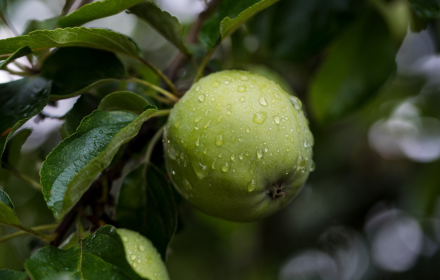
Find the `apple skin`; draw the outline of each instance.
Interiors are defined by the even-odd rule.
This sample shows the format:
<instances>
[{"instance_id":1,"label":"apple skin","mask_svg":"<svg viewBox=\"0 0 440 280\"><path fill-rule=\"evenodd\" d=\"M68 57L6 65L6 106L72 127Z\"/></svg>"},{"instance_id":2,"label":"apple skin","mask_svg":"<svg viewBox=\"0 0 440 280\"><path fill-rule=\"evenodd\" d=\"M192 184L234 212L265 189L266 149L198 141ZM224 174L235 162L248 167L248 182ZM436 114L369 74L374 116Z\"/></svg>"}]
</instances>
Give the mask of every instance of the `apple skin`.
<instances>
[{"instance_id":1,"label":"apple skin","mask_svg":"<svg viewBox=\"0 0 440 280\"><path fill-rule=\"evenodd\" d=\"M165 265L156 249L150 240L138 233L127 229L116 229L123 242L127 261L136 273L137 273L142 277L151 280L169 280L169 276Z\"/></svg>"},{"instance_id":2,"label":"apple skin","mask_svg":"<svg viewBox=\"0 0 440 280\"><path fill-rule=\"evenodd\" d=\"M307 120L304 116L299 99L289 95L276 84L262 76L243 71L227 70L208 75L193 85L172 109L164 131L164 156L168 174L177 190L193 205L207 214L232 221L247 222L258 220L274 213L290 202L300 190L314 166L312 159L313 137L309 129Z\"/></svg>"}]
</instances>

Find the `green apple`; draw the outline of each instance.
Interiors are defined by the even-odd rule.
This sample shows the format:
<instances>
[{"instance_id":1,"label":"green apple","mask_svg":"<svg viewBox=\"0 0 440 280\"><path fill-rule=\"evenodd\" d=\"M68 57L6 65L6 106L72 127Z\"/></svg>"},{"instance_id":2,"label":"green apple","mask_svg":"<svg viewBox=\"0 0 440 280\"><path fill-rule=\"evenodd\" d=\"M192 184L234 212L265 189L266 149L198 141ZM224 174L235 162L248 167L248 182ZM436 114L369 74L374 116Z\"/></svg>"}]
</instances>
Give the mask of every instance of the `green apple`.
<instances>
[{"instance_id":1,"label":"green apple","mask_svg":"<svg viewBox=\"0 0 440 280\"><path fill-rule=\"evenodd\" d=\"M164 154L168 174L177 190L193 205L208 214L229 220L242 222L258 220L275 212L286 205L300 190L314 166L312 159L313 137L308 126L308 122L304 116L299 99L286 93L279 85L262 76L243 71L230 70L219 72L206 76L192 86L171 111L164 133Z\"/></svg>"},{"instance_id":2,"label":"green apple","mask_svg":"<svg viewBox=\"0 0 440 280\"><path fill-rule=\"evenodd\" d=\"M126 258L133 270L141 276L150 280L169 280L169 278L165 265L162 260L160 255L150 240L138 233L127 229L116 229L123 242L126 254Z\"/></svg>"}]
</instances>

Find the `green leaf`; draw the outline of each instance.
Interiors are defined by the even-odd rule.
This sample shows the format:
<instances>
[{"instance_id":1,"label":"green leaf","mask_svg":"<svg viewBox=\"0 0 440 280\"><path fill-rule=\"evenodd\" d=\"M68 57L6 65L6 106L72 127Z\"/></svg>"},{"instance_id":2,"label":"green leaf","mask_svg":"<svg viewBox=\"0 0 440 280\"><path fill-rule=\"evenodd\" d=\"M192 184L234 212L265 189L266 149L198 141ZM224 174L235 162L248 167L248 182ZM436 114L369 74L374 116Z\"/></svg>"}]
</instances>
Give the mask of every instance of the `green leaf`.
<instances>
[{"instance_id":1,"label":"green leaf","mask_svg":"<svg viewBox=\"0 0 440 280\"><path fill-rule=\"evenodd\" d=\"M83 47L94 48L124 54L135 58L139 58L139 49L133 41L125 35L105 29L80 27L73 27L75 28L70 28L51 30L37 30L25 35L0 40L0 60L9 57L20 48L27 46L33 51L36 51L50 48L61 47Z\"/></svg>"},{"instance_id":2,"label":"green leaf","mask_svg":"<svg viewBox=\"0 0 440 280\"><path fill-rule=\"evenodd\" d=\"M76 130L80 124L83 118L91 114L98 107L100 100L99 98L89 94L81 95L72 108L65 116L65 120L64 127L68 135L71 135L76 132Z\"/></svg>"},{"instance_id":3,"label":"green leaf","mask_svg":"<svg viewBox=\"0 0 440 280\"><path fill-rule=\"evenodd\" d=\"M57 16L58 17L51 18L44 20L40 21L36 20L32 20L28 21L26 25L25 30L22 35L28 35L30 32L38 30L52 30L56 28L59 17Z\"/></svg>"},{"instance_id":4,"label":"green leaf","mask_svg":"<svg viewBox=\"0 0 440 280\"><path fill-rule=\"evenodd\" d=\"M155 166L151 165L147 167L143 164L128 174L123 180L118 200L116 211L116 220L121 227L127 228L138 232L150 239L161 255L165 262L166 256L168 246L174 235L177 227L177 207L174 199L172 190L165 176Z\"/></svg>"},{"instance_id":5,"label":"green leaf","mask_svg":"<svg viewBox=\"0 0 440 280\"><path fill-rule=\"evenodd\" d=\"M327 122L337 119L354 111L368 100L374 97L378 90L386 81L395 70L395 57L397 50L392 38L388 32L386 22L375 12L371 11L361 18L336 41L329 51L326 59L312 82L310 99L313 111L318 121Z\"/></svg>"},{"instance_id":6,"label":"green leaf","mask_svg":"<svg viewBox=\"0 0 440 280\"><path fill-rule=\"evenodd\" d=\"M418 16L422 18L432 19L440 17L440 0L409 0L410 3L413 9Z\"/></svg>"},{"instance_id":7,"label":"green leaf","mask_svg":"<svg viewBox=\"0 0 440 280\"><path fill-rule=\"evenodd\" d=\"M99 110L104 111L124 110L131 111L138 114L142 113L147 106L150 105L144 98L133 92L125 91L121 91L119 92L115 92L110 94L103 98L98 108Z\"/></svg>"},{"instance_id":8,"label":"green leaf","mask_svg":"<svg viewBox=\"0 0 440 280\"><path fill-rule=\"evenodd\" d=\"M10 139L10 140L7 145L3 157L2 161L7 161L10 165L15 166L20 158L21 150L21 149L23 145L31 134L33 130L29 129L23 129L19 131Z\"/></svg>"},{"instance_id":9,"label":"green leaf","mask_svg":"<svg viewBox=\"0 0 440 280\"><path fill-rule=\"evenodd\" d=\"M95 86L126 77L124 66L120 61L115 54L110 52L96 49L77 47L59 48L45 60L41 67L42 75L46 78L52 80L52 87L51 92L52 98L66 97L67 96L71 97L76 96L86 91Z\"/></svg>"},{"instance_id":10,"label":"green leaf","mask_svg":"<svg viewBox=\"0 0 440 280\"><path fill-rule=\"evenodd\" d=\"M0 189L0 224L11 225L20 225L21 223L16 215L15 211L14 206L8 195L4 191Z\"/></svg>"},{"instance_id":11,"label":"green leaf","mask_svg":"<svg viewBox=\"0 0 440 280\"><path fill-rule=\"evenodd\" d=\"M190 53L182 39L183 27L179 22L177 18L171 15L167 12L162 10L154 3L150 1L146 1L148 2L141 3L129 9L130 13L133 13L146 22L171 43L178 48L181 52L187 56L190 56Z\"/></svg>"},{"instance_id":12,"label":"green leaf","mask_svg":"<svg viewBox=\"0 0 440 280\"><path fill-rule=\"evenodd\" d=\"M5 280L26 280L28 277L26 273L24 272L15 271L9 270L5 269L7 270L0 270L0 279Z\"/></svg>"},{"instance_id":13,"label":"green leaf","mask_svg":"<svg viewBox=\"0 0 440 280\"><path fill-rule=\"evenodd\" d=\"M0 64L0 70L4 70L8 64L12 62L16 59L27 55L31 53L32 53L30 48L26 46L19 49L10 56L4 61L1 63Z\"/></svg>"},{"instance_id":14,"label":"green leaf","mask_svg":"<svg viewBox=\"0 0 440 280\"><path fill-rule=\"evenodd\" d=\"M144 0L106 0L102 1L99 1L87 4L83 6L77 10L62 18L57 23L62 27L68 27L79 26L91 21L102 18L108 17L119 13L143 1Z\"/></svg>"},{"instance_id":15,"label":"green leaf","mask_svg":"<svg viewBox=\"0 0 440 280\"><path fill-rule=\"evenodd\" d=\"M97 110L83 120L78 128L76 133L62 141L47 157L43 165L40 173L44 196L47 204L54 214L55 218L59 220L69 211L85 192L89 187L95 178L110 164L112 159L122 145L127 142L137 134L141 126L157 109L148 109L139 116L129 112L114 111L110 112L104 112Z\"/></svg>"},{"instance_id":16,"label":"green leaf","mask_svg":"<svg viewBox=\"0 0 440 280\"><path fill-rule=\"evenodd\" d=\"M200 40L209 48L214 48L225 38L230 35L243 23L255 14L267 8L279 0L243 0L241 1L231 0L222 1L218 10L210 19L206 21L199 36Z\"/></svg>"},{"instance_id":17,"label":"green leaf","mask_svg":"<svg viewBox=\"0 0 440 280\"><path fill-rule=\"evenodd\" d=\"M69 276L73 279L78 279L99 280L104 279L127 280L137 280L144 279L137 274L130 266L126 259L126 253L121 239L115 228L107 225L97 230L94 234L89 236L83 240L81 246L74 247L67 250L62 250L52 246L48 246L40 249L25 262L25 268L32 280L46 280L49 276L52 279L61 279L64 275Z\"/></svg>"},{"instance_id":18,"label":"green leaf","mask_svg":"<svg viewBox=\"0 0 440 280\"><path fill-rule=\"evenodd\" d=\"M0 158L2 156L6 143L10 136L28 120L34 116L40 113L43 108L47 105L50 92L51 82L43 78L23 78L23 79L7 83L0 84L0 149Z\"/></svg>"}]
</instances>

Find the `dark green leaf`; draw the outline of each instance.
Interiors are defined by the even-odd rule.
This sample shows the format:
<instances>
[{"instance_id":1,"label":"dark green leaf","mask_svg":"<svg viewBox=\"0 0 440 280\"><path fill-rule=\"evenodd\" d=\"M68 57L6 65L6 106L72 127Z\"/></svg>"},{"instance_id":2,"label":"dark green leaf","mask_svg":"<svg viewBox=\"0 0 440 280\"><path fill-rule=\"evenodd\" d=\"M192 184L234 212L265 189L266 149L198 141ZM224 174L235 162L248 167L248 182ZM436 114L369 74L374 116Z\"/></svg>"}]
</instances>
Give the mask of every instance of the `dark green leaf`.
<instances>
[{"instance_id":1,"label":"dark green leaf","mask_svg":"<svg viewBox=\"0 0 440 280\"><path fill-rule=\"evenodd\" d=\"M164 260L165 260L168 246L175 233L177 225L177 208L170 185L164 175L157 170L155 166L149 165L147 169L145 165L142 165L131 172L124 178L118 200L116 212L116 219L120 226L140 232L142 234L152 241Z\"/></svg>"},{"instance_id":2,"label":"dark green leaf","mask_svg":"<svg viewBox=\"0 0 440 280\"><path fill-rule=\"evenodd\" d=\"M395 69L395 63L396 47L387 29L387 25L381 17L375 12L369 12L361 18L336 41L329 51L328 56L315 77L311 89L311 105L317 119L321 122L327 122L352 112L360 106L367 100L373 98L378 89L383 85Z\"/></svg>"},{"instance_id":3,"label":"dark green leaf","mask_svg":"<svg viewBox=\"0 0 440 280\"><path fill-rule=\"evenodd\" d=\"M129 112L111 111L113 112L104 112L97 110L83 120L78 128L76 133L62 141L47 157L43 165L40 173L44 196L48 206L53 212L56 219L59 220L68 212L84 193L99 173L103 170L110 164L113 157L121 146L135 136L138 132L142 124L157 110L153 109L149 109L139 116Z\"/></svg>"},{"instance_id":4,"label":"dark green leaf","mask_svg":"<svg viewBox=\"0 0 440 280\"><path fill-rule=\"evenodd\" d=\"M9 141L6 148L2 161L8 162L10 165L15 166L20 158L20 155L22 146L26 141L30 135L31 135L32 131L31 129L23 129L19 131L18 131Z\"/></svg>"},{"instance_id":5,"label":"dark green leaf","mask_svg":"<svg viewBox=\"0 0 440 280\"><path fill-rule=\"evenodd\" d=\"M138 280L142 279L130 266L126 259L126 253L122 241L115 228L111 226L104 226L97 230L94 234L89 236L82 241L82 246L71 248L67 250L62 250L52 246L45 247L37 251L30 259L26 260L25 265L26 270L33 280L44 280L50 277L57 279L65 275L69 276L73 279L80 279L97 280L104 279L127 280Z\"/></svg>"},{"instance_id":6,"label":"dark green leaf","mask_svg":"<svg viewBox=\"0 0 440 280\"><path fill-rule=\"evenodd\" d=\"M90 89L91 87L104 84L117 79L121 79L125 77L125 71L124 67L115 54L110 52L96 49L77 47L70 47L66 48L61 48L57 50L45 60L41 67L42 75L48 79L52 80L52 86L51 95L60 96L76 96Z\"/></svg>"},{"instance_id":7,"label":"dark green leaf","mask_svg":"<svg viewBox=\"0 0 440 280\"><path fill-rule=\"evenodd\" d=\"M106 0L102 1L99 1L87 4L83 6L77 10L62 18L57 23L62 27L70 27L79 26L91 21L98 19L103 18L117 14L143 1L144 0Z\"/></svg>"},{"instance_id":8,"label":"dark green leaf","mask_svg":"<svg viewBox=\"0 0 440 280\"><path fill-rule=\"evenodd\" d=\"M64 128L68 135L71 135L76 132L76 130L80 124L83 118L91 114L99 105L100 99L92 95L88 94L83 94L85 95L81 95L74 105L72 109L65 115L65 119Z\"/></svg>"},{"instance_id":9,"label":"dark green leaf","mask_svg":"<svg viewBox=\"0 0 440 280\"><path fill-rule=\"evenodd\" d=\"M296 61L302 60L317 52L327 45L335 36L339 35L348 24L353 22L357 15L365 9L364 4L365 1L353 0L341 0L337 1L319 0L291 0L289 1L280 1L265 11L252 22L252 28L259 39L262 49L267 49L271 57ZM287 37L286 34L292 34Z\"/></svg>"},{"instance_id":10,"label":"dark green leaf","mask_svg":"<svg viewBox=\"0 0 440 280\"><path fill-rule=\"evenodd\" d=\"M139 114L143 112L145 107L150 104L142 97L135 93L127 91L121 91L119 92L115 92L108 95L103 99L99 105L98 109L102 111L127 110Z\"/></svg>"},{"instance_id":11,"label":"dark green leaf","mask_svg":"<svg viewBox=\"0 0 440 280\"><path fill-rule=\"evenodd\" d=\"M47 105L50 92L51 83L47 80L42 78L23 78L23 79L7 83L0 84L0 149L0 158L3 153L6 143L10 136L30 118L40 113L43 108Z\"/></svg>"},{"instance_id":12,"label":"dark green leaf","mask_svg":"<svg viewBox=\"0 0 440 280\"><path fill-rule=\"evenodd\" d=\"M125 35L105 29L80 27L73 27L75 28L70 28L51 30L40 30L34 31L26 35L0 40L0 60L9 57L20 48L27 46L33 51L36 51L50 48L61 47L86 47L99 49L124 54L135 58L139 58L139 49L132 40Z\"/></svg>"},{"instance_id":13,"label":"dark green leaf","mask_svg":"<svg viewBox=\"0 0 440 280\"><path fill-rule=\"evenodd\" d=\"M10 270L0 270L0 279L5 280L26 280L28 276L27 275L25 272L14 271Z\"/></svg>"},{"instance_id":14,"label":"dark green leaf","mask_svg":"<svg viewBox=\"0 0 440 280\"><path fill-rule=\"evenodd\" d=\"M129 11L148 23L160 34L170 42L176 46L181 52L187 56L191 55L182 39L183 27L179 22L178 19L171 15L167 12L162 10L154 3L150 1L146 1L148 2L141 3L129 9Z\"/></svg>"},{"instance_id":15,"label":"dark green leaf","mask_svg":"<svg viewBox=\"0 0 440 280\"><path fill-rule=\"evenodd\" d=\"M30 20L27 24L25 28L25 30L22 35L28 35L30 32L38 30L52 30L56 28L59 17L53 17L55 18L50 18L42 21L34 20Z\"/></svg>"},{"instance_id":16,"label":"dark green leaf","mask_svg":"<svg viewBox=\"0 0 440 280\"><path fill-rule=\"evenodd\" d=\"M410 3L416 14L420 17L430 19L439 18L440 16L440 0L409 0Z\"/></svg>"},{"instance_id":17,"label":"dark green leaf","mask_svg":"<svg viewBox=\"0 0 440 280\"><path fill-rule=\"evenodd\" d=\"M11 225L20 225L21 223L17 217L15 211L14 206L8 195L4 191L0 189L0 224Z\"/></svg>"},{"instance_id":18,"label":"dark green leaf","mask_svg":"<svg viewBox=\"0 0 440 280\"><path fill-rule=\"evenodd\" d=\"M277 2L279 0L243 0L241 1L231 0L222 1L218 10L210 19L206 21L199 36L201 41L209 48L213 48L219 44L223 39L230 35L244 22L255 14Z\"/></svg>"},{"instance_id":19,"label":"dark green leaf","mask_svg":"<svg viewBox=\"0 0 440 280\"><path fill-rule=\"evenodd\" d=\"M0 70L1 70L5 69L8 64L12 62L16 59L27 55L31 53L32 53L30 48L26 46L19 49L10 56L4 61L1 63L0 64Z\"/></svg>"}]
</instances>

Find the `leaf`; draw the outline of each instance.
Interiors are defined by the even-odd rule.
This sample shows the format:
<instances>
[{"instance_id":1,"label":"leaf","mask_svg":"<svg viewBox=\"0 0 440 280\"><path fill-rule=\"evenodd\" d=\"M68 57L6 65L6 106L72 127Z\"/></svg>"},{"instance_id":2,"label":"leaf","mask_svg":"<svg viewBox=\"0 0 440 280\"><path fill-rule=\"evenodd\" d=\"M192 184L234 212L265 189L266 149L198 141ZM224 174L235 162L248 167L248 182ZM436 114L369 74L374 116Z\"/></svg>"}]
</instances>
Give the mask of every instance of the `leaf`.
<instances>
[{"instance_id":1,"label":"leaf","mask_svg":"<svg viewBox=\"0 0 440 280\"><path fill-rule=\"evenodd\" d=\"M157 109L148 109L139 116L129 112L114 111L110 112L104 112L97 110L83 120L78 128L76 133L62 141L47 157L43 163L40 175L43 188L43 193L47 204L54 214L55 218L59 220L69 211L85 192L89 187L95 178L110 164L112 159L122 145L127 142L137 134L141 126Z\"/></svg>"},{"instance_id":2,"label":"leaf","mask_svg":"<svg viewBox=\"0 0 440 280\"><path fill-rule=\"evenodd\" d=\"M127 280L137 280L144 279L137 274L130 266L126 259L126 253L122 241L115 228L107 225L100 228L92 235L85 238L82 242L81 246L74 247L67 250L62 250L52 246L48 246L40 249L25 262L25 268L32 280L44 280L50 277L53 279L62 279L61 276L69 276L73 279L80 279L97 280L104 279Z\"/></svg>"},{"instance_id":3,"label":"leaf","mask_svg":"<svg viewBox=\"0 0 440 280\"><path fill-rule=\"evenodd\" d=\"M369 99L374 97L378 90L395 70L395 62L396 48L388 31L386 23L376 12L371 11L365 15L339 38L330 49L326 59L316 75L312 84L310 98L313 111L318 121L327 122L337 119L354 111Z\"/></svg>"},{"instance_id":4,"label":"leaf","mask_svg":"<svg viewBox=\"0 0 440 280\"><path fill-rule=\"evenodd\" d=\"M161 10L154 2L148 1L139 4L129 9L129 12L134 14L146 22L171 43L179 49L184 55L189 56L191 55L185 44L182 39L183 27L179 22L177 18L171 15L167 12Z\"/></svg>"},{"instance_id":5,"label":"leaf","mask_svg":"<svg viewBox=\"0 0 440 280\"><path fill-rule=\"evenodd\" d=\"M26 46L19 49L10 56L4 61L1 63L0 64L0 70L4 70L8 64L12 62L16 59L27 55L31 53L32 53L30 48Z\"/></svg>"},{"instance_id":6,"label":"leaf","mask_svg":"<svg viewBox=\"0 0 440 280\"><path fill-rule=\"evenodd\" d=\"M76 132L76 130L80 124L83 118L92 113L99 105L100 99L94 96L89 94L84 94L86 95L81 95L72 108L65 116L65 120L64 127L68 135L71 135Z\"/></svg>"},{"instance_id":7,"label":"leaf","mask_svg":"<svg viewBox=\"0 0 440 280\"><path fill-rule=\"evenodd\" d=\"M143 164L128 174L123 180L118 200L116 211L116 220L121 227L131 229L139 232L150 239L161 255L165 262L168 246L174 235L177 227L177 208L170 185L164 175L159 172L155 166L149 164L148 168Z\"/></svg>"},{"instance_id":8,"label":"leaf","mask_svg":"<svg viewBox=\"0 0 440 280\"><path fill-rule=\"evenodd\" d=\"M0 40L0 60L7 58L20 48L27 46L34 52L35 51L51 48L59 47L83 47L94 48L124 54L135 58L139 58L139 49L133 41L125 35L105 29L80 27L73 27L75 28L70 28L51 30L39 30L28 33L30 34Z\"/></svg>"},{"instance_id":9,"label":"leaf","mask_svg":"<svg viewBox=\"0 0 440 280\"><path fill-rule=\"evenodd\" d=\"M0 189L0 224L11 225L20 225L21 223L16 215L14 206L7 193Z\"/></svg>"},{"instance_id":10,"label":"leaf","mask_svg":"<svg viewBox=\"0 0 440 280\"><path fill-rule=\"evenodd\" d=\"M144 0L106 0L102 1L99 1L87 4L83 6L77 10L62 18L57 23L62 27L68 27L79 26L91 21L102 18L108 17L119 13L143 1Z\"/></svg>"},{"instance_id":11,"label":"leaf","mask_svg":"<svg viewBox=\"0 0 440 280\"><path fill-rule=\"evenodd\" d=\"M84 92L94 86L100 85L117 79L121 79L125 77L125 70L123 65L114 53L106 51L95 49L79 47L68 47L58 49L45 60L41 67L42 75L46 78L52 80L52 84L51 95L60 96L70 96L72 97Z\"/></svg>"},{"instance_id":12,"label":"leaf","mask_svg":"<svg viewBox=\"0 0 440 280\"><path fill-rule=\"evenodd\" d=\"M24 272L15 271L4 269L5 270L0 270L0 279L5 280L26 280L28 277L26 273Z\"/></svg>"},{"instance_id":13,"label":"leaf","mask_svg":"<svg viewBox=\"0 0 440 280\"><path fill-rule=\"evenodd\" d=\"M125 91L121 91L119 92L115 92L110 94L103 98L98 108L99 110L104 111L124 110L131 111L135 113L139 114L143 112L145 107L150 105L144 98L133 92Z\"/></svg>"},{"instance_id":14,"label":"leaf","mask_svg":"<svg viewBox=\"0 0 440 280\"><path fill-rule=\"evenodd\" d=\"M59 17L57 16L52 18L51 18L40 21L38 20L29 20L26 25L25 29L22 35L28 35L30 32L38 30L52 30L56 28Z\"/></svg>"},{"instance_id":15,"label":"leaf","mask_svg":"<svg viewBox=\"0 0 440 280\"><path fill-rule=\"evenodd\" d=\"M8 165L16 166L17 163L20 158L21 149L23 145L31 134L33 130L29 129L23 129L19 131L11 138L6 147L5 152L3 155L2 161L7 162L10 164Z\"/></svg>"},{"instance_id":16,"label":"leaf","mask_svg":"<svg viewBox=\"0 0 440 280\"><path fill-rule=\"evenodd\" d=\"M440 16L440 0L409 0L410 3L413 9L418 16L422 18L430 19L439 18Z\"/></svg>"},{"instance_id":17,"label":"leaf","mask_svg":"<svg viewBox=\"0 0 440 280\"><path fill-rule=\"evenodd\" d=\"M225 38L230 35L244 22L255 14L267 8L279 0L243 0L241 1L231 0L222 1L218 10L210 19L205 22L199 35L200 40L209 48L214 48Z\"/></svg>"},{"instance_id":18,"label":"leaf","mask_svg":"<svg viewBox=\"0 0 440 280\"><path fill-rule=\"evenodd\" d=\"M28 120L34 116L40 113L43 108L47 105L50 92L50 81L43 78L30 78L30 77L7 83L0 84L0 149L0 158L2 156L6 143L10 136Z\"/></svg>"}]
</instances>

